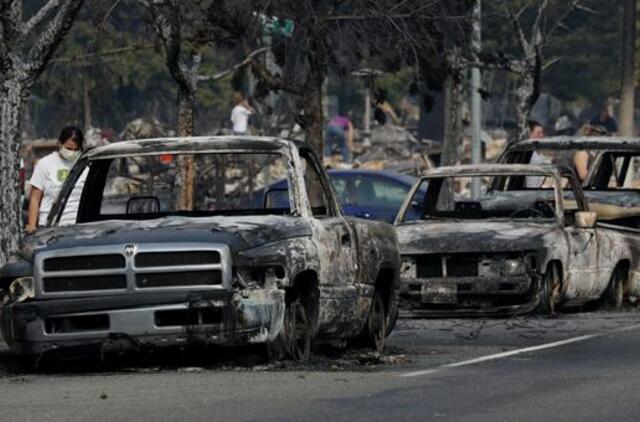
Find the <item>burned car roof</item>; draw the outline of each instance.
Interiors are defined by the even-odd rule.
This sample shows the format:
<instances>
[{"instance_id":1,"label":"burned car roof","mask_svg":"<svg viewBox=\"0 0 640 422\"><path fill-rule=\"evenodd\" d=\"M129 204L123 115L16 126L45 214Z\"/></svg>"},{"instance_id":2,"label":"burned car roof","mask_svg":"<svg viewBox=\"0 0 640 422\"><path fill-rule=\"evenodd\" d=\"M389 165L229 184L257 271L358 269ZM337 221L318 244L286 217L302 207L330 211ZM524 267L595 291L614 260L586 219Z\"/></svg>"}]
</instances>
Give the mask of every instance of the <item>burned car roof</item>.
<instances>
[{"instance_id":1,"label":"burned car roof","mask_svg":"<svg viewBox=\"0 0 640 422\"><path fill-rule=\"evenodd\" d=\"M635 150L640 150L640 138L622 137L585 136L560 136L537 139L528 139L511 143L507 148L508 151L519 150L532 150L536 149L559 150Z\"/></svg>"},{"instance_id":2,"label":"burned car roof","mask_svg":"<svg viewBox=\"0 0 640 422\"><path fill-rule=\"evenodd\" d=\"M270 137L238 136L202 136L200 137L184 137L160 138L136 140L117 142L91 149L84 154L84 158L93 159L107 158L134 154L183 153L213 151L242 151L271 152L275 153L282 152L292 145L303 147L307 145L302 142Z\"/></svg>"},{"instance_id":3,"label":"burned car roof","mask_svg":"<svg viewBox=\"0 0 640 422\"><path fill-rule=\"evenodd\" d=\"M456 176L493 175L511 174L522 175L543 175L550 176L563 174L569 171L569 169L553 165L508 164L481 164L477 165L469 165L447 166L441 167L425 172L423 178L431 178Z\"/></svg>"}]
</instances>

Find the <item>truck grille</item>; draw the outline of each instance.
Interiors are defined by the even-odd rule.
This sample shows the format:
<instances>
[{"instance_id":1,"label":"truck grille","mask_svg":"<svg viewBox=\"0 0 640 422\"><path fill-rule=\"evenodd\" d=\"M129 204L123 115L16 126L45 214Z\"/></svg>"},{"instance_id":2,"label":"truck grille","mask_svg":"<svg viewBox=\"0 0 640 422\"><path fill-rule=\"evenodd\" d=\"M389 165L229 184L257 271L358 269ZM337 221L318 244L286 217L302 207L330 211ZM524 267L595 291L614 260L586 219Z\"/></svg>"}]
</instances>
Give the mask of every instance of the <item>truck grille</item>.
<instances>
[{"instance_id":1,"label":"truck grille","mask_svg":"<svg viewBox=\"0 0 640 422\"><path fill-rule=\"evenodd\" d=\"M124 256L119 254L110 254L106 255L94 255L82 256L82 260L77 257L63 257L51 258L44 260L44 271L78 271L87 270L110 269L118 269L125 268L126 265Z\"/></svg>"},{"instance_id":2,"label":"truck grille","mask_svg":"<svg viewBox=\"0 0 640 422\"><path fill-rule=\"evenodd\" d=\"M529 270L536 268L536 262L534 253L530 251L514 252L468 253L452 253L432 254L414 255L416 267L415 271L416 277L422 279L436 278L493 277L512 277L515 273L509 271L506 266L507 261L521 262L521 266L516 275L523 275Z\"/></svg>"},{"instance_id":3,"label":"truck grille","mask_svg":"<svg viewBox=\"0 0 640 422\"><path fill-rule=\"evenodd\" d=\"M222 284L222 275L221 271L197 271L192 272L158 273L136 274L136 287L141 288L181 286L190 286L207 285L216 286Z\"/></svg>"},{"instance_id":4,"label":"truck grille","mask_svg":"<svg viewBox=\"0 0 640 422\"><path fill-rule=\"evenodd\" d=\"M190 251L188 252L161 252L139 253L135 256L135 264L137 268L172 266L199 265L220 264L220 253L216 251Z\"/></svg>"},{"instance_id":5,"label":"truck grille","mask_svg":"<svg viewBox=\"0 0 640 422\"><path fill-rule=\"evenodd\" d=\"M102 275L100 276L85 276L75 277L43 278L43 288L44 292L86 291L103 290L126 289L127 285L127 280L125 275Z\"/></svg>"},{"instance_id":6,"label":"truck grille","mask_svg":"<svg viewBox=\"0 0 640 422\"><path fill-rule=\"evenodd\" d=\"M35 257L36 297L70 297L90 294L95 295L166 289L192 290L197 289L229 289L231 285L231 256L227 246L195 243L184 243L165 244L120 245L79 248L39 252Z\"/></svg>"},{"instance_id":7,"label":"truck grille","mask_svg":"<svg viewBox=\"0 0 640 422\"><path fill-rule=\"evenodd\" d=\"M443 255L430 254L426 255L420 255L416 257L416 274L418 278L435 278L448 277L476 277L479 273L479 269L480 256L471 254L457 254Z\"/></svg>"}]
</instances>

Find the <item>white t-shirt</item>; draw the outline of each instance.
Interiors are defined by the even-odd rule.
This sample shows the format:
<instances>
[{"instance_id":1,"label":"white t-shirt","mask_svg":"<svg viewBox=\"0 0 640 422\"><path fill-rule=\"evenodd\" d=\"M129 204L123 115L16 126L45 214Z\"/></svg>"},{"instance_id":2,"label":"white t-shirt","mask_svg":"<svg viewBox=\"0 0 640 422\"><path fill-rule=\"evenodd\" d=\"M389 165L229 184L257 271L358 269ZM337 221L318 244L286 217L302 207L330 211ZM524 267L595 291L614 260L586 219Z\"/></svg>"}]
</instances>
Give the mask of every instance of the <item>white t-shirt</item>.
<instances>
[{"instance_id":1,"label":"white t-shirt","mask_svg":"<svg viewBox=\"0 0 640 422\"><path fill-rule=\"evenodd\" d=\"M64 182L69 174L71 169L75 163L63 159L57 151L40 159L36 165L30 181L30 185L42 190L43 194L39 209L38 226L45 226L47 221L47 217L59 193ZM87 173L86 168L77 182L67 201L65 209L60 220L59 225L66 225L75 224L80 197L85 181Z\"/></svg>"},{"instance_id":2,"label":"white t-shirt","mask_svg":"<svg viewBox=\"0 0 640 422\"><path fill-rule=\"evenodd\" d=\"M238 104L232 109L231 116L231 121L233 125L233 132L236 134L243 134L247 133L248 127L248 120L252 113L251 111L242 105Z\"/></svg>"},{"instance_id":3,"label":"white t-shirt","mask_svg":"<svg viewBox=\"0 0 640 422\"><path fill-rule=\"evenodd\" d=\"M540 188L544 182L545 177L541 176L527 176L525 184L527 188ZM536 165L545 164L549 164L551 161L544 156L535 151L534 151L531 156L529 164Z\"/></svg>"}]
</instances>

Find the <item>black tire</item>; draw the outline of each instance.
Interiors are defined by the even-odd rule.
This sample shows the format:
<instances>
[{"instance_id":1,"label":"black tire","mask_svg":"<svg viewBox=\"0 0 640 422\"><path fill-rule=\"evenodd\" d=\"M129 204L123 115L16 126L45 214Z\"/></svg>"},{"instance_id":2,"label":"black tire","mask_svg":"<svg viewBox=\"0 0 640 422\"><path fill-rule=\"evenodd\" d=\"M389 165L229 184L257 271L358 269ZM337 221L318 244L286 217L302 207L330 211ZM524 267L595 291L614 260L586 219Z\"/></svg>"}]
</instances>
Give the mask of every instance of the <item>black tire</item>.
<instances>
[{"instance_id":1,"label":"black tire","mask_svg":"<svg viewBox=\"0 0 640 422\"><path fill-rule=\"evenodd\" d=\"M395 327L397 320L399 316L399 307L395 305L394 310L391 314L388 315L387 321L386 332L386 337L387 335L388 337Z\"/></svg>"},{"instance_id":2,"label":"black tire","mask_svg":"<svg viewBox=\"0 0 640 422\"><path fill-rule=\"evenodd\" d=\"M539 294L540 298L539 304L536 312L543 315L552 316L556 315L556 308L561 286L560 273L556 265L550 265L547 270L541 281Z\"/></svg>"},{"instance_id":3,"label":"black tire","mask_svg":"<svg viewBox=\"0 0 640 422\"><path fill-rule=\"evenodd\" d=\"M614 310L621 310L624 305L624 289L626 281L625 273L621 268L617 268L612 275L607 288L602 297L602 306L607 309Z\"/></svg>"},{"instance_id":4,"label":"black tire","mask_svg":"<svg viewBox=\"0 0 640 422\"><path fill-rule=\"evenodd\" d=\"M288 358L296 361L303 362L308 360L310 356L311 344L311 328L306 310L301 300L298 298L287 304L285 311L282 331L274 341L267 344L270 359L281 359Z\"/></svg>"},{"instance_id":5,"label":"black tire","mask_svg":"<svg viewBox=\"0 0 640 422\"><path fill-rule=\"evenodd\" d=\"M375 292L366 324L365 328L361 336L363 346L371 348L380 353L384 352L385 345L385 341L387 334L387 318L384 300L379 292Z\"/></svg>"}]
</instances>

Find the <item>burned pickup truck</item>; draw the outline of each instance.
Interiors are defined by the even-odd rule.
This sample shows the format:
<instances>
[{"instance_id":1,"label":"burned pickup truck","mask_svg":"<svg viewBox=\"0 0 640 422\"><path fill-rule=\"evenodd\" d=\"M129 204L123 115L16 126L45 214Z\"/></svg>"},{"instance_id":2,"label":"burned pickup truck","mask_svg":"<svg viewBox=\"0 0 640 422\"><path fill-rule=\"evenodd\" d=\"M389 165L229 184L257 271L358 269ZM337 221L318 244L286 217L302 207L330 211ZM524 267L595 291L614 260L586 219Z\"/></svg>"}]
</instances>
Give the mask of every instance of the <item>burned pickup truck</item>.
<instances>
[{"instance_id":1,"label":"burned pickup truck","mask_svg":"<svg viewBox=\"0 0 640 422\"><path fill-rule=\"evenodd\" d=\"M538 310L547 314L554 313L558 305L571 306L600 301L615 307L621 307L625 294L637 294L639 289L635 281L638 271L637 231L596 224L596 214L590 211L573 170L551 166L517 165L482 165L476 166L444 167L430 172L418 183L403 205L396 222L403 264L402 271L401 303L414 315L495 313L514 314ZM417 202L412 195L427 186L423 201ZM420 209L419 219L407 218L410 208ZM474 198L469 191L475 180L481 189ZM538 188L527 188L532 179L540 183Z\"/></svg>"},{"instance_id":2,"label":"burned pickup truck","mask_svg":"<svg viewBox=\"0 0 640 422\"><path fill-rule=\"evenodd\" d=\"M305 360L312 341L352 339L381 350L396 311L400 261L395 232L389 224L344 217L336 201L334 190L316 157L306 144L278 139L245 137L207 137L127 141L88 150L73 168L50 215L48 227L27 238L18 254L0 271L0 282L6 284L5 304L2 309L2 331L12 351L30 356L56 349L91 346L109 350L169 345L266 343L277 354ZM271 207L273 192L264 189L284 177L288 182L289 203L278 208ZM62 226L59 222L75 192L79 198L75 225Z\"/></svg>"}]
</instances>

